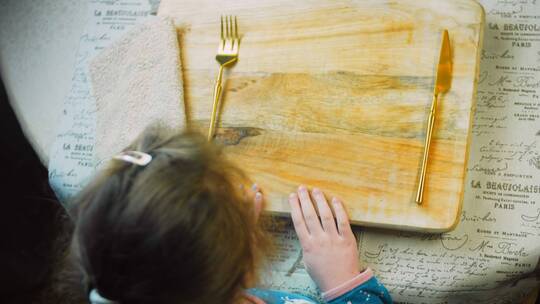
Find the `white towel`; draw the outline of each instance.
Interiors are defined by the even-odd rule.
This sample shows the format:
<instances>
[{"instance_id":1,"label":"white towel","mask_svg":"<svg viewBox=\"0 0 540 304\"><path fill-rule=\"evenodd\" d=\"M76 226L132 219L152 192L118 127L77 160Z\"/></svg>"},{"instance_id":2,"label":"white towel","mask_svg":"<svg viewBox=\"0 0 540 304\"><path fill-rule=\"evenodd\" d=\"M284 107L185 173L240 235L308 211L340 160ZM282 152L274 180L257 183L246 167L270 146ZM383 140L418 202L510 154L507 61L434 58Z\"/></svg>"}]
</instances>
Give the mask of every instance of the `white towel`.
<instances>
[{"instance_id":1,"label":"white towel","mask_svg":"<svg viewBox=\"0 0 540 304\"><path fill-rule=\"evenodd\" d=\"M95 155L99 164L115 155L128 145L150 124L156 124L179 130L186 126L180 55L180 51L176 29L172 20L157 17L131 30L97 56L90 64L89 69L91 80L92 92L97 104L96 123L96 134Z\"/></svg>"}]
</instances>

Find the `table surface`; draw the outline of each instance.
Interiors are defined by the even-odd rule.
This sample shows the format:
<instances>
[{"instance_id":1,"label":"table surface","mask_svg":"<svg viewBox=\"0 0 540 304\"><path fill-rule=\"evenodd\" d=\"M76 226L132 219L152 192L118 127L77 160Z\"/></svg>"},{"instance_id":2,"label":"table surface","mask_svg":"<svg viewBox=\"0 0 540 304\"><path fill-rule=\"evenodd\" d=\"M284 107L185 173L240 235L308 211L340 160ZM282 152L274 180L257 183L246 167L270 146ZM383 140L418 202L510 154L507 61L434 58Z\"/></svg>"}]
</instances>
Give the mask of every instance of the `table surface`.
<instances>
[{"instance_id":1,"label":"table surface","mask_svg":"<svg viewBox=\"0 0 540 304\"><path fill-rule=\"evenodd\" d=\"M300 183L324 189L328 195L342 198L354 224L427 232L449 231L456 225L461 207L472 109L474 104L484 14L481 6L473 0L447 1L361 1L357 2L321 0L297 2L293 5L274 0L236 1L234 7L242 37L238 63L226 73L216 136L227 144L226 153L264 189L267 200L266 211L289 214L288 195ZM185 88L184 99L188 126L205 131L209 124L214 81L217 65L214 59L219 36L219 16L223 9L216 0L186 1L162 0L158 15L172 17L180 33ZM427 121L442 33L445 28L449 30L453 56L452 89L440 97L430 154L424 202L420 206L415 202Z\"/></svg>"}]
</instances>

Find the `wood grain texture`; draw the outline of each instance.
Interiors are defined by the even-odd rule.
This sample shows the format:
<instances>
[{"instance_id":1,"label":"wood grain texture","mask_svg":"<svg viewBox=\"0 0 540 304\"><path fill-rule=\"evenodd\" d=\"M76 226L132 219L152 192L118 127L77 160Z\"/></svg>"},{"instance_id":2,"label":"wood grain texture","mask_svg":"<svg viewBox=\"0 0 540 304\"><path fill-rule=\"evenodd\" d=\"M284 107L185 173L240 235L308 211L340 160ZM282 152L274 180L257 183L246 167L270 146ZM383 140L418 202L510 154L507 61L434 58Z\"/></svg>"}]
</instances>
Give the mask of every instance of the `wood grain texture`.
<instances>
[{"instance_id":1,"label":"wood grain texture","mask_svg":"<svg viewBox=\"0 0 540 304\"><path fill-rule=\"evenodd\" d=\"M353 222L362 225L432 232L448 231L456 225L461 205L472 110L474 101L484 16L481 6L472 0L334 1L327 0L273 1L161 0L159 15L173 17L178 28L184 69L185 106L189 127L206 131L211 113L213 86L218 67L214 59L219 39L219 19L221 14L237 15L242 38L238 63L226 73L217 131L218 140L226 144L226 154L238 164L262 187L267 199L267 211L288 213L287 197L300 183L325 190L328 196L339 196L345 203ZM424 203L419 206L414 201L422 155L422 149L440 45L440 35L443 28L449 29L454 61L452 86L449 92L441 96L430 156Z\"/></svg>"}]
</instances>

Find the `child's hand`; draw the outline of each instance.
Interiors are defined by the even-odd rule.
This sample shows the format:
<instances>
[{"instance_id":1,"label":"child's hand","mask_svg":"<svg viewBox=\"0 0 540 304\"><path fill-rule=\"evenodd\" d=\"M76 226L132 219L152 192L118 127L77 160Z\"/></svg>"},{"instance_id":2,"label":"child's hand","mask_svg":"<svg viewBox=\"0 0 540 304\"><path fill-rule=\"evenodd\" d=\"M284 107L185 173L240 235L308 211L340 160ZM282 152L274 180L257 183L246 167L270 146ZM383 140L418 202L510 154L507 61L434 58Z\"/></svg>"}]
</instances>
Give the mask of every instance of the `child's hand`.
<instances>
[{"instance_id":1,"label":"child's hand","mask_svg":"<svg viewBox=\"0 0 540 304\"><path fill-rule=\"evenodd\" d=\"M332 202L335 214L335 219L323 193L317 189L313 189L312 196L317 204L322 224L317 215L308 191L306 187L300 186L297 193L292 193L289 197L292 220L303 250L303 259L307 272L323 292L336 287L354 278L360 273L358 257L357 243L349 223L347 215L340 201L333 197Z\"/></svg>"},{"instance_id":2,"label":"child's hand","mask_svg":"<svg viewBox=\"0 0 540 304\"><path fill-rule=\"evenodd\" d=\"M249 201L253 202L254 206L253 211L254 209L254 215L257 222L263 208L263 196L261 191L257 184L253 184L250 189L251 190L244 190L244 196L247 201ZM241 188L244 189L244 185L241 185Z\"/></svg>"}]
</instances>

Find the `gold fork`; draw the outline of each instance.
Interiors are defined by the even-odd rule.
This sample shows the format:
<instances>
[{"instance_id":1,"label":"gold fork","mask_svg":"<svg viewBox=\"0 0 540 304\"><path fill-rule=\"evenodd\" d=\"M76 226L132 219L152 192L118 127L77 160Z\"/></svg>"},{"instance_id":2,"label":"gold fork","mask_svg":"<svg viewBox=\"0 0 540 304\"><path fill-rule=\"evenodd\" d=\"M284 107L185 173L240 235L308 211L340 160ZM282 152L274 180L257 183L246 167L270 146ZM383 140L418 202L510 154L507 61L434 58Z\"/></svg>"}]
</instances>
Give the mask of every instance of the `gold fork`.
<instances>
[{"instance_id":1,"label":"gold fork","mask_svg":"<svg viewBox=\"0 0 540 304\"><path fill-rule=\"evenodd\" d=\"M216 56L216 60L220 66L218 75L216 79L214 90L212 114L208 134L208 141L211 141L214 135L214 131L216 122L217 110L222 88L221 82L224 68L232 65L238 60L239 44L240 40L238 32L237 16L230 16L225 16L225 23L222 15L221 17L221 38Z\"/></svg>"}]
</instances>

